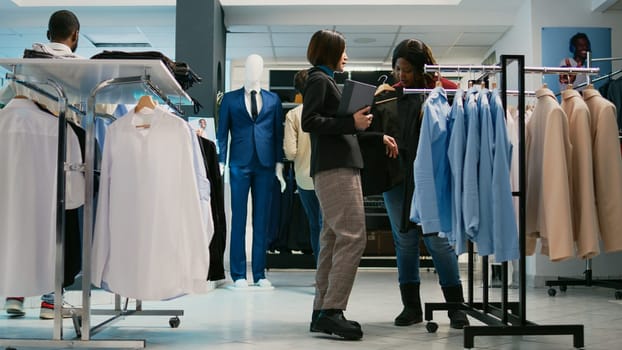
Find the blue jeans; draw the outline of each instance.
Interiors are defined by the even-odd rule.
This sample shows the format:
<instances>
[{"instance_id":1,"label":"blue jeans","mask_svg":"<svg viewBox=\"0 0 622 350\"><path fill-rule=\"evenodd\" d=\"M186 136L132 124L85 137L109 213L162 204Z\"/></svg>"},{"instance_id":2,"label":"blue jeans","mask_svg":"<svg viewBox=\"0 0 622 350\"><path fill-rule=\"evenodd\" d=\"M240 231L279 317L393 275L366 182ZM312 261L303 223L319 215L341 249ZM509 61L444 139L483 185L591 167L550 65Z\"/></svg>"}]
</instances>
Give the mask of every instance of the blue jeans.
<instances>
[{"instance_id":1,"label":"blue jeans","mask_svg":"<svg viewBox=\"0 0 622 350\"><path fill-rule=\"evenodd\" d=\"M310 234L310 240L314 257L317 265L319 254L319 238L322 226L322 216L319 201L314 190L305 190L297 186L300 200L307 216L309 222Z\"/></svg>"},{"instance_id":2,"label":"blue jeans","mask_svg":"<svg viewBox=\"0 0 622 350\"><path fill-rule=\"evenodd\" d=\"M419 238L421 231L420 227L412 228L405 232L400 232L399 225L401 218L403 206L405 199L403 198L404 184L402 183L383 193L385 205L391 225L396 253L398 272L398 280L400 284L411 283L420 283L420 277L419 273L420 263ZM422 236L427 249L430 254L439 277L439 284L443 287L453 287L461 284L458 267L457 256L453 248L446 238L441 238L435 234Z\"/></svg>"}]
</instances>

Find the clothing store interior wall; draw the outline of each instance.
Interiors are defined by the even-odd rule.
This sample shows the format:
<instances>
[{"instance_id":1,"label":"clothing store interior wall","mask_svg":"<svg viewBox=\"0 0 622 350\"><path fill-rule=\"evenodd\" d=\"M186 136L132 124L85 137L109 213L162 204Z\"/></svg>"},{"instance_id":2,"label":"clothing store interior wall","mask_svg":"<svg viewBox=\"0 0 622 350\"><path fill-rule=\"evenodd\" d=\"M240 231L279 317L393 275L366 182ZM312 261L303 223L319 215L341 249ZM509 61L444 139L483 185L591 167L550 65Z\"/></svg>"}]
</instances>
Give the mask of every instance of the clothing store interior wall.
<instances>
[{"instance_id":1,"label":"clothing store interior wall","mask_svg":"<svg viewBox=\"0 0 622 350\"><path fill-rule=\"evenodd\" d=\"M486 0L447 0L443 1L417 0L354 1L350 0L274 0L255 2L232 0L221 0L227 31L227 43L226 58L232 67L241 66L245 57L252 53L261 54L267 67L296 68L307 65L305 57L306 46L312 33L318 29L333 28L344 33L347 39L350 69L387 69L390 65L391 50L402 39L415 37L429 44L440 63L465 63L480 64L492 53L502 51L494 48L504 42L513 27L522 26L527 30L511 41L512 53L528 54L527 63L532 59L536 65L538 57L529 57L537 43L528 44L540 32L535 17L540 16L541 8L554 8L557 14L561 8L565 15L547 16L545 26L574 26L611 25L615 30L621 16L622 1L602 0L583 1L579 0L541 2L530 0L508 0L491 2ZM75 0L42 1L38 0L0 0L0 58L21 57L24 48L30 47L33 42L46 42L46 27L49 14L58 8L66 8L76 12L82 24L78 54L86 58L104 50L120 50L131 51L152 50L161 51L170 57L175 58L175 0L81 1ZM619 52L622 48L614 47L614 55Z\"/></svg>"},{"instance_id":2,"label":"clothing store interior wall","mask_svg":"<svg viewBox=\"0 0 622 350\"><path fill-rule=\"evenodd\" d=\"M494 64L502 53L525 55L526 65L542 66L541 30L545 27L611 27L611 57L622 57L622 0L506 0L500 1L478 0L364 0L360 1L338 0L269 0L257 1L221 0L226 30L226 79L230 82L224 91L239 88L245 57L254 53L263 57L265 69L297 69L309 66L306 57L306 48L312 33L319 29L330 28L343 32L347 40L348 70L390 69L392 49L404 38L417 38L429 44L440 64ZM46 42L47 21L51 13L59 9L69 9L76 13L81 23L79 47L76 53L83 57L89 57L104 50L138 51L159 51L175 59L176 17L176 0L101 0L93 1L69 0L46 1L40 0L0 0L0 58L18 58L36 42ZM582 261L554 264L542 262L538 266L538 275L558 275L562 269L581 271ZM526 90L533 90L542 84L541 76L529 75ZM594 259L595 269L605 271L617 265L605 260L599 268L599 260ZM614 61L611 70L621 69L622 61ZM0 71L0 86L4 81L4 72ZM568 53L561 52L560 58Z\"/></svg>"}]
</instances>

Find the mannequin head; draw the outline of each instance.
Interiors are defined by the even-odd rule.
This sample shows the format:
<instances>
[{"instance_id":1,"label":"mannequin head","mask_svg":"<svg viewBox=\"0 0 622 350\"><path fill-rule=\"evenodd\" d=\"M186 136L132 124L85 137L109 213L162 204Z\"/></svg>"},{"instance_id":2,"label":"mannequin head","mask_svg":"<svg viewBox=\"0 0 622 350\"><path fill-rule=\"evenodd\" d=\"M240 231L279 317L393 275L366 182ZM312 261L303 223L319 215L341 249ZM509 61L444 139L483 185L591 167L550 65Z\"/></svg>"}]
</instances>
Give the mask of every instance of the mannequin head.
<instances>
[{"instance_id":1,"label":"mannequin head","mask_svg":"<svg viewBox=\"0 0 622 350\"><path fill-rule=\"evenodd\" d=\"M244 86L250 90L259 90L261 77L263 70L263 61L262 57L256 54L252 54L247 57L245 64L245 82Z\"/></svg>"}]
</instances>

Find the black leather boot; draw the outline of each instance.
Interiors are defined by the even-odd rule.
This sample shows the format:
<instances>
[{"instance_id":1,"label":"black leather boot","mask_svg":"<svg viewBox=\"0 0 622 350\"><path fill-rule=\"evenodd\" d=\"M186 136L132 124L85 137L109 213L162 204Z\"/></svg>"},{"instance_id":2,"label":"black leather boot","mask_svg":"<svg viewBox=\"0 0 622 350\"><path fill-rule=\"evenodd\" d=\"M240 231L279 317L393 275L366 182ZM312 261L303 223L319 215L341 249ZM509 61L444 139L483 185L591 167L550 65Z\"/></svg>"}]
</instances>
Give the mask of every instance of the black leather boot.
<instances>
[{"instance_id":1,"label":"black leather boot","mask_svg":"<svg viewBox=\"0 0 622 350\"><path fill-rule=\"evenodd\" d=\"M313 310L310 325L310 332L321 332L321 331L317 329L315 325L321 311L319 310ZM361 325L356 321L350 320L348 320L352 325L360 329Z\"/></svg>"},{"instance_id":2,"label":"black leather boot","mask_svg":"<svg viewBox=\"0 0 622 350\"><path fill-rule=\"evenodd\" d=\"M462 329L470 324L466 315L463 311L459 310L451 310L447 312L450 319L450 327L456 329ZM451 287L442 287L443 294L447 302L464 302L463 292L462 285L458 285Z\"/></svg>"},{"instance_id":3,"label":"black leather boot","mask_svg":"<svg viewBox=\"0 0 622 350\"><path fill-rule=\"evenodd\" d=\"M405 284L400 284L401 299L404 307L401 313L395 318L394 323L397 326L408 326L414 324L423 322L423 316L420 297L420 283L407 283Z\"/></svg>"},{"instance_id":4,"label":"black leather boot","mask_svg":"<svg viewBox=\"0 0 622 350\"><path fill-rule=\"evenodd\" d=\"M314 328L315 330L329 334L333 334L341 337L347 340L358 340L362 338L363 334L362 329L351 321L347 320L343 314L343 310L335 309L326 309L321 311L315 323Z\"/></svg>"}]
</instances>

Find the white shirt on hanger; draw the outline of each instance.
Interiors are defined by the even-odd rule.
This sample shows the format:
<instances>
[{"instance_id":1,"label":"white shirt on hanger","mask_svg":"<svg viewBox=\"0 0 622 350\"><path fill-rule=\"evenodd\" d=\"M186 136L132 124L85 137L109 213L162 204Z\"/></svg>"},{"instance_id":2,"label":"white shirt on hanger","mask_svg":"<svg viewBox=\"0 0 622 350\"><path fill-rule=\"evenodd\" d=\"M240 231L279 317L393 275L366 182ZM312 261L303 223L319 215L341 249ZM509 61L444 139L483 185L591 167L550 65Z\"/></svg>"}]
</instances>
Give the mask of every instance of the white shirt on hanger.
<instances>
[{"instance_id":1,"label":"white shirt on hanger","mask_svg":"<svg viewBox=\"0 0 622 350\"><path fill-rule=\"evenodd\" d=\"M208 230L213 231L213 227L207 227L202 213L193 160L191 134L185 121L158 106L154 109L144 108L137 113L133 110L110 125L105 142L101 170L100 191L94 237L92 264L92 283L124 296L144 300L160 300L200 291L196 286L197 281L206 281L209 265L209 247ZM149 128L136 127L137 114L149 114L151 118Z\"/></svg>"},{"instance_id":2,"label":"white shirt on hanger","mask_svg":"<svg viewBox=\"0 0 622 350\"><path fill-rule=\"evenodd\" d=\"M14 98L0 112L0 193L0 272L0 295L10 296L14 295L31 296L47 293L54 290L55 285L56 227L57 179L58 119L39 109L31 100ZM69 171L66 175L65 201L67 210L76 208L84 203L85 178L81 172ZM82 163L80 147L77 137L70 127L67 127L67 151L66 162L72 164Z\"/></svg>"}]
</instances>

